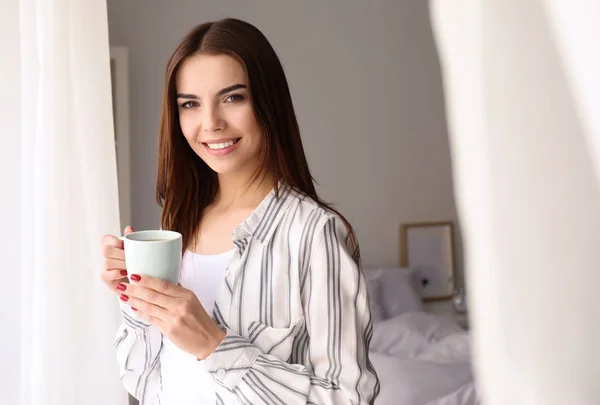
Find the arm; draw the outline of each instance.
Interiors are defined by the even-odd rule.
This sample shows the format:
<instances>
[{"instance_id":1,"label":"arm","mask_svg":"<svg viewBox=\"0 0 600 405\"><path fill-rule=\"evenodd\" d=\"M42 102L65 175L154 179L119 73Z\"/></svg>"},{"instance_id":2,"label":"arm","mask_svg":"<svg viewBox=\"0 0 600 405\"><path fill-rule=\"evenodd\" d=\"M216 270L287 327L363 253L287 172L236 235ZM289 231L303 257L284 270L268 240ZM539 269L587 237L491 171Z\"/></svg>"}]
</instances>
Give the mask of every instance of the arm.
<instances>
[{"instance_id":1,"label":"arm","mask_svg":"<svg viewBox=\"0 0 600 405\"><path fill-rule=\"evenodd\" d=\"M372 328L369 306L364 279L345 244L346 229L339 219L332 217L326 223L316 240L313 248L305 295L305 319L310 341L308 349L311 368L298 364L289 364L263 352L246 339L230 331L214 352L204 362L220 388L233 392L240 404L290 405L313 404L333 405L348 404L372 404L379 391L379 382L368 357L368 351Z\"/></svg>"},{"instance_id":2,"label":"arm","mask_svg":"<svg viewBox=\"0 0 600 405\"><path fill-rule=\"evenodd\" d=\"M130 307L121 302L122 319L113 344L120 370L121 381L126 390L143 404L148 405L157 403L157 397L160 384L160 371L159 354L162 344L162 336L159 330L154 326L150 325L136 315Z\"/></svg>"}]
</instances>

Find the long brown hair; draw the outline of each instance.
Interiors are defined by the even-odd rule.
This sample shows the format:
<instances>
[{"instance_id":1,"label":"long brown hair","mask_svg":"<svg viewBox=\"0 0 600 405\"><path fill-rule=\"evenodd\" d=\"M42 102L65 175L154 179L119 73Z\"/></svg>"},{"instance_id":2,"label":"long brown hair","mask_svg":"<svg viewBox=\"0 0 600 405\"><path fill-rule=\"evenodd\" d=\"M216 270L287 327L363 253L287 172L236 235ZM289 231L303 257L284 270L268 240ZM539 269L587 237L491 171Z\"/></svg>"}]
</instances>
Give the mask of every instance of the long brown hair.
<instances>
[{"instance_id":1,"label":"long brown hair","mask_svg":"<svg viewBox=\"0 0 600 405\"><path fill-rule=\"evenodd\" d=\"M358 263L360 259L358 244L352 227L342 215L318 197L304 152L291 97L283 68L274 50L264 35L253 25L237 19L224 19L214 22L209 22L196 26L179 44L169 60L166 69L159 137L156 198L162 208L161 223L163 229L182 233L184 250L188 247L198 229L205 209L213 202L218 190L218 179L216 174L189 146L180 127L176 95L176 75L184 60L198 54L224 54L235 58L246 70L255 113L264 133L259 169L253 176L252 181L267 173L271 173L276 181L282 180L291 187L309 196L321 206L339 215L348 229L347 244L352 250L354 260Z\"/></svg>"}]
</instances>

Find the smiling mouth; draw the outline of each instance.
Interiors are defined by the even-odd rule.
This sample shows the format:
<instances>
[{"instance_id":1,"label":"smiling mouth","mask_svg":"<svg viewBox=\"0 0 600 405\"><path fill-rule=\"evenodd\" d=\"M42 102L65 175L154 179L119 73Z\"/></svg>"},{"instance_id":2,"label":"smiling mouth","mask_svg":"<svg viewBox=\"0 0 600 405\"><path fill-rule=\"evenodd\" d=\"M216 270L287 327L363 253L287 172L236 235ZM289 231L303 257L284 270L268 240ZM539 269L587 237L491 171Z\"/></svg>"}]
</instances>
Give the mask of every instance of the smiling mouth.
<instances>
[{"instance_id":1,"label":"smiling mouth","mask_svg":"<svg viewBox=\"0 0 600 405\"><path fill-rule=\"evenodd\" d=\"M228 148L232 146L238 142L241 138L236 138L235 140L227 141L228 142L212 143L203 143L209 148L212 150L220 150Z\"/></svg>"}]
</instances>

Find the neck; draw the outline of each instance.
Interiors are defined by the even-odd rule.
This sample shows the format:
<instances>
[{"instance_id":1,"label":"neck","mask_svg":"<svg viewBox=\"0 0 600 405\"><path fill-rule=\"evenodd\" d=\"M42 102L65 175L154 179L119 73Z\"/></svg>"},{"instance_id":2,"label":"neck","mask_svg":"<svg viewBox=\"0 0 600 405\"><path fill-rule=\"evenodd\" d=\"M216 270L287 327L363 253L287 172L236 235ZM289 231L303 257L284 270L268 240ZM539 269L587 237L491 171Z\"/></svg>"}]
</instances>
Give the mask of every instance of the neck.
<instances>
[{"instance_id":1,"label":"neck","mask_svg":"<svg viewBox=\"0 0 600 405\"><path fill-rule=\"evenodd\" d=\"M275 181L272 175L261 176L256 181L250 182L249 176L239 176L231 174L227 175L218 175L219 187L216 198L216 204L220 206L234 209L239 208L255 208L273 188L275 185Z\"/></svg>"}]
</instances>

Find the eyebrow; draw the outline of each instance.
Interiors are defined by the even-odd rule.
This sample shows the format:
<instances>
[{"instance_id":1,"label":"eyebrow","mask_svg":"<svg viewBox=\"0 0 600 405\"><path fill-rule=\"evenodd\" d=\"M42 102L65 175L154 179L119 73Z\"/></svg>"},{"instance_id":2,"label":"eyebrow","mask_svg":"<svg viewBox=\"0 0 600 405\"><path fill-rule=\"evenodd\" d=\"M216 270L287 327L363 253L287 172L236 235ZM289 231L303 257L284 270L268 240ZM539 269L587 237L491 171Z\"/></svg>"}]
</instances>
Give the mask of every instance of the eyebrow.
<instances>
[{"instance_id":1,"label":"eyebrow","mask_svg":"<svg viewBox=\"0 0 600 405\"><path fill-rule=\"evenodd\" d=\"M221 96L232 91L240 89L244 89L248 87L247 86L243 84L236 84L229 86L222 89L217 92L217 96ZM176 98L192 99L196 100L200 98L199 97L193 94L183 93L178 93Z\"/></svg>"}]
</instances>

